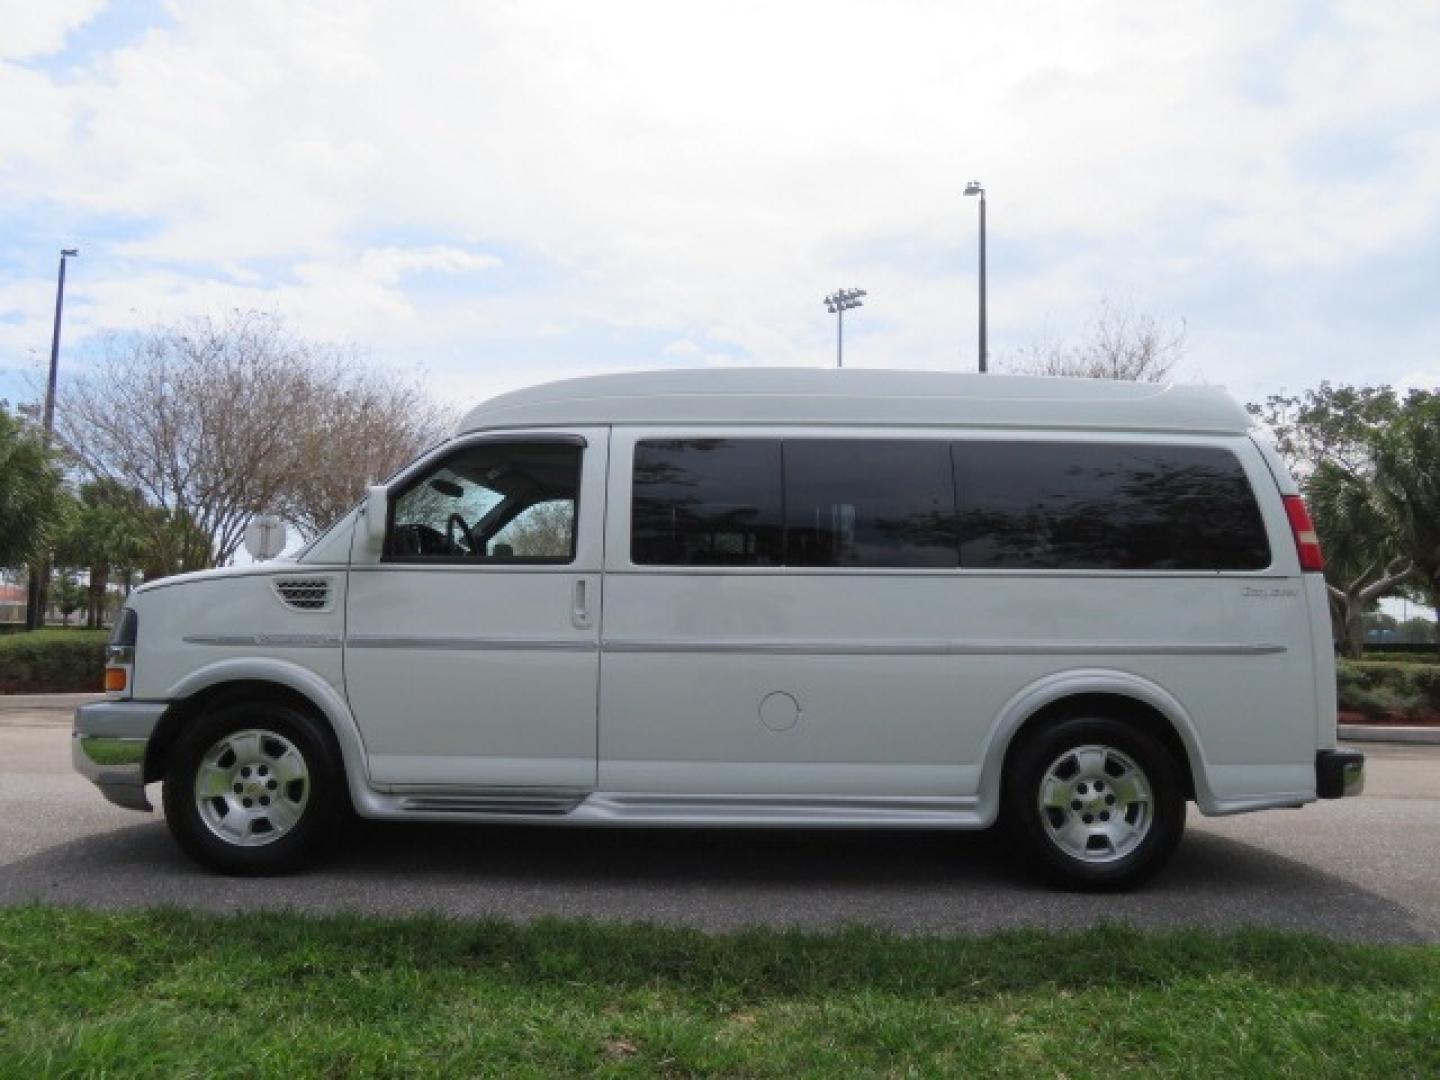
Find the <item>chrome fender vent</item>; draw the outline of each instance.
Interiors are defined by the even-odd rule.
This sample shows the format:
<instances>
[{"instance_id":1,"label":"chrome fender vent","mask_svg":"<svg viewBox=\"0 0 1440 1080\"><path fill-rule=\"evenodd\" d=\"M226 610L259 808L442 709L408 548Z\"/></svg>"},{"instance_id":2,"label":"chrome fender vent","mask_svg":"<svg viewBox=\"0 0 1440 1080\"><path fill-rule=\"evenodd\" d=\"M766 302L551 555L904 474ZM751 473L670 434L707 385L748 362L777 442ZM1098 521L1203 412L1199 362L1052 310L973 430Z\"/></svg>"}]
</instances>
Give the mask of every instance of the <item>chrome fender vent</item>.
<instances>
[{"instance_id":1,"label":"chrome fender vent","mask_svg":"<svg viewBox=\"0 0 1440 1080\"><path fill-rule=\"evenodd\" d=\"M331 579L323 577L306 577L302 578L281 578L274 581L274 589L283 604L295 610L314 612L321 612L329 610L331 606Z\"/></svg>"}]
</instances>

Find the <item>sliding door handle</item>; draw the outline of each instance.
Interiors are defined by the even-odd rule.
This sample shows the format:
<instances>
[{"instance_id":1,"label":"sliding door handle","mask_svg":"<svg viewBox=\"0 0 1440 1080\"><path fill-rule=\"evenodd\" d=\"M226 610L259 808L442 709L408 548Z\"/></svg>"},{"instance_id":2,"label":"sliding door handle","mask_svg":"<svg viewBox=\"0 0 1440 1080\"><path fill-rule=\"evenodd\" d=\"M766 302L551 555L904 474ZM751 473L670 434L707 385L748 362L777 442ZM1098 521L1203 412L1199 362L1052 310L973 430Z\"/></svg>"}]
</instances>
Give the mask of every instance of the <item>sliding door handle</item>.
<instances>
[{"instance_id":1,"label":"sliding door handle","mask_svg":"<svg viewBox=\"0 0 1440 1080\"><path fill-rule=\"evenodd\" d=\"M580 577L574 584L572 594L572 610L571 617L573 626L578 629L589 629L592 624L592 615L590 605L590 588L586 579Z\"/></svg>"}]
</instances>

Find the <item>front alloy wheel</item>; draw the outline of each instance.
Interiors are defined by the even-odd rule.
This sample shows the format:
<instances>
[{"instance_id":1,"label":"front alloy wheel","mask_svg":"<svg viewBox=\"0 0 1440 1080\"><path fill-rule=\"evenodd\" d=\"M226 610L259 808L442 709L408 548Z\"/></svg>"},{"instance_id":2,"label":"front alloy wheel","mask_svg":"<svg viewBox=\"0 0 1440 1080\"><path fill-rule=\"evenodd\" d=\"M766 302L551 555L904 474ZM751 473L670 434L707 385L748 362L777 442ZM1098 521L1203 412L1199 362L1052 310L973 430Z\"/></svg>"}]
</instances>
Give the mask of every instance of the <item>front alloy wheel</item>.
<instances>
[{"instance_id":1,"label":"front alloy wheel","mask_svg":"<svg viewBox=\"0 0 1440 1080\"><path fill-rule=\"evenodd\" d=\"M304 815L310 792L309 769L304 757L292 742L271 730L246 729L221 737L205 754L196 773L194 789L196 804L202 821L219 840L241 846L258 846L275 842L290 832Z\"/></svg>"},{"instance_id":2,"label":"front alloy wheel","mask_svg":"<svg viewBox=\"0 0 1440 1080\"><path fill-rule=\"evenodd\" d=\"M330 730L313 716L283 703L236 702L192 719L168 756L163 792L166 820L176 841L190 856L211 869L230 874L255 875L282 873L302 866L334 845L347 803L340 753Z\"/></svg>"}]
</instances>

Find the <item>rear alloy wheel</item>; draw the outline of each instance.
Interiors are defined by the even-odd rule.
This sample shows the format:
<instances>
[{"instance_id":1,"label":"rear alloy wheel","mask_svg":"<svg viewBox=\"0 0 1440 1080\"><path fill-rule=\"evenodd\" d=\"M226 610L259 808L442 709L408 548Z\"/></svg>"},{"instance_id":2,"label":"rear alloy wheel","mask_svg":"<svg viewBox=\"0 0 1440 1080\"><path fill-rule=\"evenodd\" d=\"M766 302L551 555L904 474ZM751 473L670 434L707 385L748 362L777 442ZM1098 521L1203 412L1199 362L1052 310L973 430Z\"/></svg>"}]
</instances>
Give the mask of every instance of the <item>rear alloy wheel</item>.
<instances>
[{"instance_id":1,"label":"rear alloy wheel","mask_svg":"<svg viewBox=\"0 0 1440 1080\"><path fill-rule=\"evenodd\" d=\"M269 703L239 703L197 718L172 749L165 778L164 801L167 823L180 846L201 864L223 873L249 875L274 874L296 869L333 843L341 819L343 772L330 733L309 715L288 706Z\"/></svg>"},{"instance_id":2,"label":"rear alloy wheel","mask_svg":"<svg viewBox=\"0 0 1440 1080\"><path fill-rule=\"evenodd\" d=\"M1090 890L1116 890L1138 885L1161 868L1173 852L1183 831L1185 807L1179 769L1164 746L1144 731L1109 718L1072 718L1038 733L1019 748L1006 787L1007 813L1033 863L1062 886Z\"/></svg>"}]
</instances>

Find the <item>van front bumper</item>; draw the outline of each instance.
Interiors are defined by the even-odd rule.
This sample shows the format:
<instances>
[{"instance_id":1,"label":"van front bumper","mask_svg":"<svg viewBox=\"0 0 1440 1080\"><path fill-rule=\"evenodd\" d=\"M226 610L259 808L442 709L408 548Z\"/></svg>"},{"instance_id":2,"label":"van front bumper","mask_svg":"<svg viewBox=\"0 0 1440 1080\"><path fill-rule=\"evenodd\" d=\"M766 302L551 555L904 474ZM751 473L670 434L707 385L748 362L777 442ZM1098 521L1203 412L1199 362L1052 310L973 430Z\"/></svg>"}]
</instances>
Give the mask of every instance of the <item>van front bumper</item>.
<instances>
[{"instance_id":1,"label":"van front bumper","mask_svg":"<svg viewBox=\"0 0 1440 1080\"><path fill-rule=\"evenodd\" d=\"M118 806L148 812L153 809L145 794L144 781L144 765L149 739L168 705L159 702L105 701L81 706L76 710L72 736L72 761L77 771L97 785L106 799Z\"/></svg>"},{"instance_id":2,"label":"van front bumper","mask_svg":"<svg viewBox=\"0 0 1440 1080\"><path fill-rule=\"evenodd\" d=\"M1316 756L1316 795L1323 800L1359 795L1364 790L1364 756L1361 752L1350 750L1319 750Z\"/></svg>"}]
</instances>

